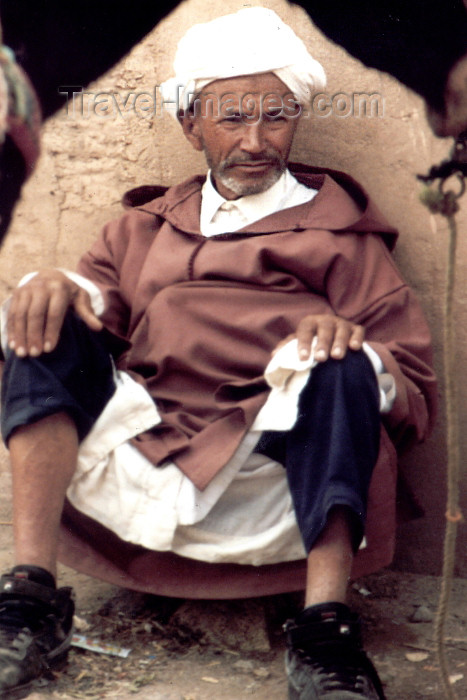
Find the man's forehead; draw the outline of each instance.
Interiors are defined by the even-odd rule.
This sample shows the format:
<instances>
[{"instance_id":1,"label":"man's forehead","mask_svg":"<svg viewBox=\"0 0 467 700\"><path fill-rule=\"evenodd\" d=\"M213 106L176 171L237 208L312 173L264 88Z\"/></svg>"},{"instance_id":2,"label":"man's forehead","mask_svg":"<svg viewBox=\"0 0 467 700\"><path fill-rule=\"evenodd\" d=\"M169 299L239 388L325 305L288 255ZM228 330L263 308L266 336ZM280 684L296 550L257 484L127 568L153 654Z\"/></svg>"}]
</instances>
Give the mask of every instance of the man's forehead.
<instances>
[{"instance_id":1,"label":"man's forehead","mask_svg":"<svg viewBox=\"0 0 467 700\"><path fill-rule=\"evenodd\" d=\"M285 96L291 94L290 88L279 78L273 72L268 72L214 80L201 89L200 95L204 95L213 94L221 96L229 93L237 95L240 98L247 94L263 94L274 93Z\"/></svg>"},{"instance_id":2,"label":"man's forehead","mask_svg":"<svg viewBox=\"0 0 467 700\"><path fill-rule=\"evenodd\" d=\"M302 113L299 104L289 87L273 73L269 72L216 80L209 83L195 96L191 103L190 111L196 117L219 119L230 118L237 116L245 117L248 123L254 117L266 118L282 116L296 119Z\"/></svg>"}]
</instances>

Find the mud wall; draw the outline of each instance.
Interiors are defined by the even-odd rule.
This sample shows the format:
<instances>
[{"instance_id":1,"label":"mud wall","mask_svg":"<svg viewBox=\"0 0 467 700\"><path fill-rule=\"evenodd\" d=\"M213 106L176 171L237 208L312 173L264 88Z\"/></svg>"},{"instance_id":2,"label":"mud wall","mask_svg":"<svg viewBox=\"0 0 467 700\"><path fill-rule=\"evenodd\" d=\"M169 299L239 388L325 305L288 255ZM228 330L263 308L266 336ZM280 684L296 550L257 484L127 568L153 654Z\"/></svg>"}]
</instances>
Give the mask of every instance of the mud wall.
<instances>
[{"instance_id":1,"label":"mud wall","mask_svg":"<svg viewBox=\"0 0 467 700\"><path fill-rule=\"evenodd\" d=\"M74 267L78 258L94 239L101 225L121 213L120 196L135 185L154 183L172 184L204 169L204 159L184 141L179 126L166 114L161 116L161 98L157 86L171 74L171 62L178 39L190 25L246 6L242 1L226 0L220 5L213 0L188 0L148 35L145 40L107 74L86 89L88 94L67 106L44 126L43 153L35 174L26 185L0 258L0 291L2 299L25 272L45 266ZM277 11L307 43L312 54L324 64L328 76L330 103L300 124L291 159L343 170L360 180L401 235L395 255L399 267L420 298L432 328L437 370L441 372L442 334L442 308L448 230L442 218L431 216L418 200L420 187L414 177L447 155L452 141L434 138L426 123L422 101L387 75L370 70L323 37L300 8L279 0L261 3ZM425 518L400 527L396 566L415 572L439 573L440 567L445 505L445 425L443 409L431 440L404 457L410 479L426 512ZM467 261L467 244L461 236L458 255L457 348L461 394L460 417L463 455L467 450L466 393L463 389L462 371L467 359L467 296L464 289ZM467 554L464 525L460 534L458 573L467 576ZM467 197L459 217L460 231L465 230ZM466 507L467 479L463 473L464 511ZM366 102L366 115L362 105L366 95L374 97Z\"/></svg>"}]
</instances>

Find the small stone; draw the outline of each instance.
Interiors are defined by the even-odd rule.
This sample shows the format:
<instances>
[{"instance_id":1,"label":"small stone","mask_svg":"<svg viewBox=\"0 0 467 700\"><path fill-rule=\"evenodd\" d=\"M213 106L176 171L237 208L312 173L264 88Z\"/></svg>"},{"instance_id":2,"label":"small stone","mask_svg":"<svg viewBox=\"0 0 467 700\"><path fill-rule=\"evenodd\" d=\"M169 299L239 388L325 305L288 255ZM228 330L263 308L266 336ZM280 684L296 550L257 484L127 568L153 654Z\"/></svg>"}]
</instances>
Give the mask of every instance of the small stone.
<instances>
[{"instance_id":1,"label":"small stone","mask_svg":"<svg viewBox=\"0 0 467 700\"><path fill-rule=\"evenodd\" d=\"M462 674L454 674L449 676L449 680L450 684L453 684L464 678L464 675Z\"/></svg>"},{"instance_id":2,"label":"small stone","mask_svg":"<svg viewBox=\"0 0 467 700\"><path fill-rule=\"evenodd\" d=\"M356 583L354 583L352 587L355 590L361 595L365 597L368 597L372 595L371 591L370 591L366 588Z\"/></svg>"},{"instance_id":3,"label":"small stone","mask_svg":"<svg viewBox=\"0 0 467 700\"><path fill-rule=\"evenodd\" d=\"M421 605L416 607L416 608L412 614L409 619L410 622L418 623L425 622L433 622L433 615L427 606Z\"/></svg>"},{"instance_id":4,"label":"small stone","mask_svg":"<svg viewBox=\"0 0 467 700\"><path fill-rule=\"evenodd\" d=\"M414 663L418 663L424 661L429 658L429 654L424 652L409 652L405 654L406 659Z\"/></svg>"},{"instance_id":5,"label":"small stone","mask_svg":"<svg viewBox=\"0 0 467 700\"><path fill-rule=\"evenodd\" d=\"M246 660L239 660L233 664L233 668L243 673L250 673L254 671L254 665L252 661Z\"/></svg>"},{"instance_id":6,"label":"small stone","mask_svg":"<svg viewBox=\"0 0 467 700\"><path fill-rule=\"evenodd\" d=\"M83 618L79 617L78 615L74 615L73 621L75 629L80 632L89 630L90 626L88 622Z\"/></svg>"},{"instance_id":7,"label":"small stone","mask_svg":"<svg viewBox=\"0 0 467 700\"><path fill-rule=\"evenodd\" d=\"M263 667L258 667L253 670L254 675L259 678L269 678L271 674L270 675L270 671L267 668Z\"/></svg>"}]
</instances>

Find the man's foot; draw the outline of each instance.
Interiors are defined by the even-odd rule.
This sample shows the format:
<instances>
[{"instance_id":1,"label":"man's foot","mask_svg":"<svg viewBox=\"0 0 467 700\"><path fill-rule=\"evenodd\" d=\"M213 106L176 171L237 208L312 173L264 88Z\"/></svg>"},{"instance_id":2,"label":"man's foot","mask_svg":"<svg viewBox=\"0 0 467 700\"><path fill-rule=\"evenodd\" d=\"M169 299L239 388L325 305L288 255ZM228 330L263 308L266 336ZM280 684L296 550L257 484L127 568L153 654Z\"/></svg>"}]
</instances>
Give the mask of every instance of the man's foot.
<instances>
[{"instance_id":1,"label":"man's foot","mask_svg":"<svg viewBox=\"0 0 467 700\"><path fill-rule=\"evenodd\" d=\"M351 612L347 606L339 603L325 603L309 607L298 615L294 621L288 621L285 626L287 638L286 667L288 678L289 700L384 700L384 693L375 668L361 647L360 624L357 616Z\"/></svg>"},{"instance_id":2,"label":"man's foot","mask_svg":"<svg viewBox=\"0 0 467 700\"><path fill-rule=\"evenodd\" d=\"M10 691L20 691L34 680L50 673L50 669L66 659L72 636L74 606L71 587L60 589L31 580L29 571L16 566L11 574L3 575L0 579L0 697L5 698L13 697ZM15 692L14 697L19 697Z\"/></svg>"}]
</instances>

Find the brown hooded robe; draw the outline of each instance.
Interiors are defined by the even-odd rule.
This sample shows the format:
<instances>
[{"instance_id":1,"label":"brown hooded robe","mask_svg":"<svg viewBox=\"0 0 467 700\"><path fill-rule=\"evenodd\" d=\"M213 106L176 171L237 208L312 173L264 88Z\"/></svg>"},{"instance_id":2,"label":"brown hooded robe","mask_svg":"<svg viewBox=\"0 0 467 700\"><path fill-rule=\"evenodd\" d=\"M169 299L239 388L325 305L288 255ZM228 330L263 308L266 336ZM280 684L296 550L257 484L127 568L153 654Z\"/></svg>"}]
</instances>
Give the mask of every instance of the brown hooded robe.
<instances>
[{"instance_id":1,"label":"brown hooded robe","mask_svg":"<svg viewBox=\"0 0 467 700\"><path fill-rule=\"evenodd\" d=\"M158 197L133 209L105 227L96 243L81 260L78 271L99 285L107 306L102 318L108 330L130 342L128 350L119 357L118 366L143 383L156 401L163 422L133 442L156 466L169 457L202 490L232 455L269 394L262 375L275 345L294 330L306 314L332 313L364 326L367 339L396 381L397 396L390 414L383 417L381 447L370 489L366 532L367 546L356 555L353 573L355 577L389 564L393 556L396 520L397 451L425 438L431 426L436 404L436 384L431 365L430 335L417 299L398 273L390 254L396 235L355 182L341 174L297 165L290 168L299 181L320 191L312 201L266 217L237 232L206 238L199 231L202 176L160 192ZM304 588L305 577L304 561L257 567L192 561L170 553L151 552L119 540L114 534L68 507L63 520L60 558L65 564L120 585L158 594L198 598L244 597ZM133 192L133 199L141 197L140 190Z\"/></svg>"}]
</instances>

